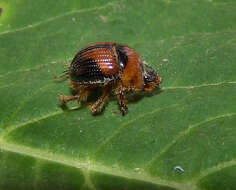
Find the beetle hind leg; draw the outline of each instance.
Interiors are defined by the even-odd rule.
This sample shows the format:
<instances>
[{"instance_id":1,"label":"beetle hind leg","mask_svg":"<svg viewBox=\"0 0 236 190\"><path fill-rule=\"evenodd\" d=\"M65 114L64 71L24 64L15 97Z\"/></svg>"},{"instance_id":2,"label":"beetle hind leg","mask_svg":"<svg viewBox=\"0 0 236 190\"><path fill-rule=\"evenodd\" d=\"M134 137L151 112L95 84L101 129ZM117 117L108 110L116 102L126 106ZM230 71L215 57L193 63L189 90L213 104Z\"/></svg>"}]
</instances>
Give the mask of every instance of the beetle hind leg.
<instances>
[{"instance_id":1,"label":"beetle hind leg","mask_svg":"<svg viewBox=\"0 0 236 190\"><path fill-rule=\"evenodd\" d=\"M90 104L90 109L93 115L100 113L104 107L109 97L111 90L111 86L107 86L107 88L106 86L102 95L96 102L91 105Z\"/></svg>"}]
</instances>

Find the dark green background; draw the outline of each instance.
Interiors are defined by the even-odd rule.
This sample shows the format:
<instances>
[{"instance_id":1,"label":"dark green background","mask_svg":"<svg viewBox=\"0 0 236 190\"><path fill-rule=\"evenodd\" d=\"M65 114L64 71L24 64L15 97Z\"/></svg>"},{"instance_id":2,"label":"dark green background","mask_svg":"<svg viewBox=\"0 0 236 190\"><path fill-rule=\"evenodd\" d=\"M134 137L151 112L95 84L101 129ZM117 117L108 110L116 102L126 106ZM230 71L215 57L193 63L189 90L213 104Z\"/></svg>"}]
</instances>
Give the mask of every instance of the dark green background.
<instances>
[{"instance_id":1,"label":"dark green background","mask_svg":"<svg viewBox=\"0 0 236 190\"><path fill-rule=\"evenodd\" d=\"M236 189L236 73L236 2L231 0L127 0L99 1L95 0L65 1L0 0L1 13L0 18L0 181L0 189L6 190L19 189L87 189L96 190L115 189L195 190ZM95 117L91 115L87 105L76 110L63 112L58 103L58 94L70 94L68 81L58 82L53 79L53 75L60 75L66 68L77 51L88 44L97 41L112 41L127 44L136 49L142 56L163 78L161 89L153 92L152 96L145 94L130 96L129 112L125 118L112 112L119 109L116 101L113 97L102 114ZM184 172L173 170L177 166L183 167ZM71 103L68 107L75 108L76 104Z\"/></svg>"}]
</instances>

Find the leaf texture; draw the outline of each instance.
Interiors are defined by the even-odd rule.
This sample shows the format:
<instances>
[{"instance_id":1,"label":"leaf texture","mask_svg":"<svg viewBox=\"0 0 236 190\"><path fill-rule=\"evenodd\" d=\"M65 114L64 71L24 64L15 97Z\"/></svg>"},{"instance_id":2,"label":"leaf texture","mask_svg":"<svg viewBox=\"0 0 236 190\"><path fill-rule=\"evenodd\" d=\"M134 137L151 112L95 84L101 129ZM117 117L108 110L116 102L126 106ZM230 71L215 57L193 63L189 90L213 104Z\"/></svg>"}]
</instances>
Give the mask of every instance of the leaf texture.
<instances>
[{"instance_id":1,"label":"leaf texture","mask_svg":"<svg viewBox=\"0 0 236 190\"><path fill-rule=\"evenodd\" d=\"M0 7L0 137L0 189L89 189L93 190L118 189L179 190L194 189L198 190L235 189L236 165L236 77L235 73L236 61L236 2L232 0L199 0L195 1L183 0L150 0L76 1L72 0L52 2L41 0L36 2L27 0L0 0ZM67 81L57 81L52 77L62 73L70 63L74 55L83 47L90 43L99 41L112 41L129 45L137 50L142 56L163 78L162 87L151 94L130 94L129 99L129 113L124 117L113 112L119 109L116 101L113 96L100 116L91 116L88 106L78 106L72 103L68 106L72 109L64 112L59 105L58 94L71 94ZM181 167L182 171L174 168Z\"/></svg>"}]
</instances>

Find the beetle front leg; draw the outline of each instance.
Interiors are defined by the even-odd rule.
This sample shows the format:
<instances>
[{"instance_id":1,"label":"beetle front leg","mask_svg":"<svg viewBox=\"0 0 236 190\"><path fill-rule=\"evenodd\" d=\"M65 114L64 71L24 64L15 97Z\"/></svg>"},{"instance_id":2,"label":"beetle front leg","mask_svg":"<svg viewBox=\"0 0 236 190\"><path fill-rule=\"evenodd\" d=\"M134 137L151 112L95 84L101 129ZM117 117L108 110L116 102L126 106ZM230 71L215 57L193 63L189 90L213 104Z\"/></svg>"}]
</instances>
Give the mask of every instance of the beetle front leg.
<instances>
[{"instance_id":1,"label":"beetle front leg","mask_svg":"<svg viewBox=\"0 0 236 190\"><path fill-rule=\"evenodd\" d=\"M116 92L116 94L120 108L121 109L121 113L123 116L127 113L128 109L127 105L125 104L128 102L126 98L125 97L125 89L124 91L121 87L121 89L118 89Z\"/></svg>"}]
</instances>

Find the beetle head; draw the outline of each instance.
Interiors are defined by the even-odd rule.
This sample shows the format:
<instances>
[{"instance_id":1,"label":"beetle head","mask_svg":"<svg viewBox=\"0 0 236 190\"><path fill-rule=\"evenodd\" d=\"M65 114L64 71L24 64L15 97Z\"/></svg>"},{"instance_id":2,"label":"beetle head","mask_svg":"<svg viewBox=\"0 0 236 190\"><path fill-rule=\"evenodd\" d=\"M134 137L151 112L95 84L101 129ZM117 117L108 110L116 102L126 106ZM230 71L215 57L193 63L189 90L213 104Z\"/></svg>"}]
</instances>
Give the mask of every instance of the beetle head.
<instances>
[{"instance_id":1,"label":"beetle head","mask_svg":"<svg viewBox=\"0 0 236 190\"><path fill-rule=\"evenodd\" d=\"M162 82L162 79L154 69L149 66L145 64L143 64L143 73L144 89L146 91L151 91Z\"/></svg>"}]
</instances>

